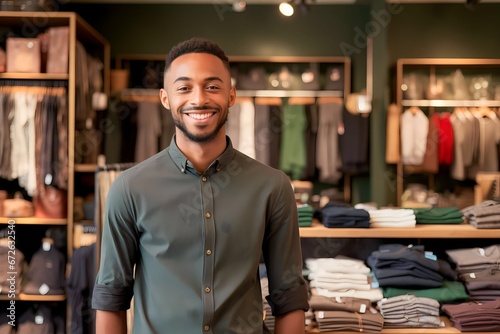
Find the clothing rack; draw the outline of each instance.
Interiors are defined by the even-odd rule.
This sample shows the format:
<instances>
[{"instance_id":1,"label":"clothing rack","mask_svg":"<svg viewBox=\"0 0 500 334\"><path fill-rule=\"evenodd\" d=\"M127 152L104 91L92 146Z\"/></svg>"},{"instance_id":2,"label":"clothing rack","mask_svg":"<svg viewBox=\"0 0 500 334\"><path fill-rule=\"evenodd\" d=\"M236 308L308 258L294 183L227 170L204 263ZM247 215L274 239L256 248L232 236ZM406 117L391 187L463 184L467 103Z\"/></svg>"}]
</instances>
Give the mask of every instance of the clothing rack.
<instances>
[{"instance_id":1,"label":"clothing rack","mask_svg":"<svg viewBox=\"0 0 500 334\"><path fill-rule=\"evenodd\" d=\"M49 81L39 80L30 80L10 79L0 79L0 86L14 86L37 87L62 87L67 88L68 84L67 80L53 80Z\"/></svg>"},{"instance_id":2,"label":"clothing rack","mask_svg":"<svg viewBox=\"0 0 500 334\"><path fill-rule=\"evenodd\" d=\"M95 215L94 221L96 237L96 272L98 271L100 263L100 256L102 237L102 230L104 221L103 216L107 194L107 189L108 191L111 184L121 172L135 165L135 163L115 163L111 164L101 164L97 166L95 173ZM106 184L101 184L106 179ZM105 178L102 176L108 176Z\"/></svg>"},{"instance_id":3,"label":"clothing rack","mask_svg":"<svg viewBox=\"0 0 500 334\"><path fill-rule=\"evenodd\" d=\"M57 96L62 96L66 95L67 91L66 87L59 87L37 86L0 86L0 93L12 94L17 93L23 93L44 95Z\"/></svg>"},{"instance_id":4,"label":"clothing rack","mask_svg":"<svg viewBox=\"0 0 500 334\"><path fill-rule=\"evenodd\" d=\"M96 171L96 173L103 171L123 171L135 165L136 163L131 162L129 163L117 163L102 165L97 166Z\"/></svg>"},{"instance_id":5,"label":"clothing rack","mask_svg":"<svg viewBox=\"0 0 500 334\"><path fill-rule=\"evenodd\" d=\"M303 97L299 96L295 97L294 96L286 98L286 103L283 97L264 97L258 96L254 97L246 96L237 96L235 101L239 103L247 101L252 102L257 105L275 105L279 106L284 104L297 105L327 104L328 103L344 103L344 99L341 97L331 97L327 96L313 97Z\"/></svg>"}]
</instances>

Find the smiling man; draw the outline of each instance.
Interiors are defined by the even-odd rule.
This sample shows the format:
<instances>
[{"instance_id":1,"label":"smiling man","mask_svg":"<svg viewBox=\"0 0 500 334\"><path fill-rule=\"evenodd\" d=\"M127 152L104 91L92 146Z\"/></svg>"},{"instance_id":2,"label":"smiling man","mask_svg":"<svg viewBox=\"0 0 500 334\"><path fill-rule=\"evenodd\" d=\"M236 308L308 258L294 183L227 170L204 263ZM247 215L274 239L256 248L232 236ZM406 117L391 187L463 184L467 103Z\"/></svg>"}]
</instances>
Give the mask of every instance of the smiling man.
<instances>
[{"instance_id":1,"label":"smiling man","mask_svg":"<svg viewBox=\"0 0 500 334\"><path fill-rule=\"evenodd\" d=\"M204 39L196 38L175 45L166 57L164 88L160 90L161 102L172 114L176 127L176 132L169 147L145 161L121 173L111 187L107 201L101 253L101 264L94 291L93 304L96 311L97 334L127 333L125 313L134 295L134 315L133 334L162 333L183 334L204 333L227 334L254 334L269 333L263 322L262 311L263 307L258 269L261 257L266 263L270 293L267 298L276 317L275 334L304 334L304 311L308 309L306 284L302 276L302 263L298 231L297 211L290 182L284 173L259 163L234 149L224 127L230 107L235 103L236 92L231 83L228 59L218 45Z\"/></svg>"}]
</instances>

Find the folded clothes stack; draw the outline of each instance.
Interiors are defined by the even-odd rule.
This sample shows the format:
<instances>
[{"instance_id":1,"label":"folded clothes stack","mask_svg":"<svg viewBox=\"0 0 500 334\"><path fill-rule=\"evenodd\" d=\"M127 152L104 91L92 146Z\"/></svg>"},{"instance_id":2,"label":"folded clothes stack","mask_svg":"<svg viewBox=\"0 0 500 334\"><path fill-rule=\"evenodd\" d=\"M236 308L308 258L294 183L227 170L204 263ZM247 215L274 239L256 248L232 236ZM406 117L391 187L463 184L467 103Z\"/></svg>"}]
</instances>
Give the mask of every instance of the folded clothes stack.
<instances>
[{"instance_id":1,"label":"folded clothes stack","mask_svg":"<svg viewBox=\"0 0 500 334\"><path fill-rule=\"evenodd\" d=\"M500 202L492 200L488 200L476 205L470 206L463 209L461 211L469 224L478 229L496 229L500 228Z\"/></svg>"},{"instance_id":2,"label":"folded clothes stack","mask_svg":"<svg viewBox=\"0 0 500 334\"><path fill-rule=\"evenodd\" d=\"M384 319L384 328L433 328L444 327L444 323L439 318L440 310L439 312L440 305L438 301L429 298L417 297L414 295L409 294L409 295L398 296L389 298L385 298L378 302L377 306Z\"/></svg>"},{"instance_id":3,"label":"folded clothes stack","mask_svg":"<svg viewBox=\"0 0 500 334\"><path fill-rule=\"evenodd\" d=\"M310 272L308 276L311 288L315 288L316 294L332 298L341 297L339 298L351 297L367 299L373 302L383 298L381 289L371 287L371 279L370 270L361 260L344 257L339 257L335 258L328 258L306 259L306 265Z\"/></svg>"},{"instance_id":4,"label":"folded clothes stack","mask_svg":"<svg viewBox=\"0 0 500 334\"><path fill-rule=\"evenodd\" d=\"M369 210L370 220L370 227L415 227L416 223L416 218L413 209L381 209L377 210Z\"/></svg>"},{"instance_id":5,"label":"folded clothes stack","mask_svg":"<svg viewBox=\"0 0 500 334\"><path fill-rule=\"evenodd\" d=\"M458 304L446 304L442 306L442 311L449 316L453 326L460 330L462 332L500 332L500 299L483 303L474 302L470 302Z\"/></svg>"},{"instance_id":6,"label":"folded clothes stack","mask_svg":"<svg viewBox=\"0 0 500 334\"><path fill-rule=\"evenodd\" d=\"M313 213L314 211L312 206L308 204L303 204L301 205L297 205L298 215L298 219L299 227L310 227L312 224L313 217Z\"/></svg>"},{"instance_id":7,"label":"folded clothes stack","mask_svg":"<svg viewBox=\"0 0 500 334\"><path fill-rule=\"evenodd\" d=\"M463 215L457 207L437 207L435 208L417 208L413 209L416 217L417 224L456 224L463 223Z\"/></svg>"}]
</instances>

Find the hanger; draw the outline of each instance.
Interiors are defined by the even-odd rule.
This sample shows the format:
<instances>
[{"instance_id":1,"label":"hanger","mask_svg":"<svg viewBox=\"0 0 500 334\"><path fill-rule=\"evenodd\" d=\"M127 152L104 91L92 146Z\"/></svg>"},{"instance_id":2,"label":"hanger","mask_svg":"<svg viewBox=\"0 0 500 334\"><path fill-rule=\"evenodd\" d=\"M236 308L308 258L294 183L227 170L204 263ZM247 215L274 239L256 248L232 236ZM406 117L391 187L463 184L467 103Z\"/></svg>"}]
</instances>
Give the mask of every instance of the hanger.
<instances>
[{"instance_id":1,"label":"hanger","mask_svg":"<svg viewBox=\"0 0 500 334\"><path fill-rule=\"evenodd\" d=\"M479 113L481 117L485 117L489 118L493 120L496 119L496 114L493 110L488 107L484 106L480 106L478 109L478 113Z\"/></svg>"},{"instance_id":2,"label":"hanger","mask_svg":"<svg viewBox=\"0 0 500 334\"><path fill-rule=\"evenodd\" d=\"M290 97L288 100L288 104L291 105L308 105L315 104L315 102L316 102L314 97Z\"/></svg>"},{"instance_id":3,"label":"hanger","mask_svg":"<svg viewBox=\"0 0 500 334\"><path fill-rule=\"evenodd\" d=\"M455 107L452 113L452 116L454 116L458 118L458 119L462 121L467 119L466 114L465 116L466 108L460 107Z\"/></svg>"},{"instance_id":4,"label":"hanger","mask_svg":"<svg viewBox=\"0 0 500 334\"><path fill-rule=\"evenodd\" d=\"M66 94L66 87L55 87L33 86L0 86L0 92L9 94L20 93L24 93L44 95L61 96Z\"/></svg>"},{"instance_id":5,"label":"hanger","mask_svg":"<svg viewBox=\"0 0 500 334\"><path fill-rule=\"evenodd\" d=\"M255 104L264 105L270 105L281 106L282 104L282 99L278 97L256 97L255 100Z\"/></svg>"},{"instance_id":6,"label":"hanger","mask_svg":"<svg viewBox=\"0 0 500 334\"><path fill-rule=\"evenodd\" d=\"M410 112L414 115L415 115L420 112L422 112L422 111L419 107L415 106L411 106L408 110Z\"/></svg>"}]
</instances>

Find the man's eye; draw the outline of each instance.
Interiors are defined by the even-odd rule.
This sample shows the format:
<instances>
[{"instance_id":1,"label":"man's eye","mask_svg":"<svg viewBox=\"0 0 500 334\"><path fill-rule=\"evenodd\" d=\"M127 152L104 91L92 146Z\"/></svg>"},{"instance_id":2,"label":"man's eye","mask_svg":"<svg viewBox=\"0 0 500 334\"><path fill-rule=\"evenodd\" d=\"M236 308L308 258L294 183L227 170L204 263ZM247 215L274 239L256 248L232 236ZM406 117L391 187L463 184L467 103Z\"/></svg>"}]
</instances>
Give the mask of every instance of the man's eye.
<instances>
[{"instance_id":1,"label":"man's eye","mask_svg":"<svg viewBox=\"0 0 500 334\"><path fill-rule=\"evenodd\" d=\"M208 88L206 89L212 90L219 89L219 87L215 85L210 85L206 87Z\"/></svg>"},{"instance_id":2,"label":"man's eye","mask_svg":"<svg viewBox=\"0 0 500 334\"><path fill-rule=\"evenodd\" d=\"M178 87L177 90L180 91L185 91L189 90L189 87L185 86L180 86L182 87Z\"/></svg>"}]
</instances>

